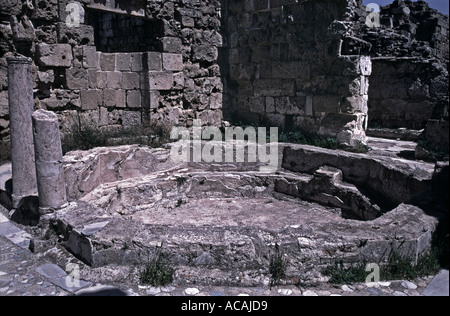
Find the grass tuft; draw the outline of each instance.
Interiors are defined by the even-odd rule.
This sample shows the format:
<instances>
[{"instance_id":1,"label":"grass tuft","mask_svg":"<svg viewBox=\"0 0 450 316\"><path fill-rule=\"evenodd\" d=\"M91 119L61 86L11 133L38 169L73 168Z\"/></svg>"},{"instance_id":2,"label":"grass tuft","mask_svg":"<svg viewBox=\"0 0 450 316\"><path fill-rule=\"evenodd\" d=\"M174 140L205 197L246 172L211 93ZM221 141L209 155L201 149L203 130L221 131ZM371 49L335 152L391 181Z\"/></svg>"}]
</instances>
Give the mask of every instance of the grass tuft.
<instances>
[{"instance_id":1,"label":"grass tuft","mask_svg":"<svg viewBox=\"0 0 450 316\"><path fill-rule=\"evenodd\" d=\"M173 282L173 276L175 272L174 268L166 258L160 253L158 253L154 260L153 260L146 265L142 272L141 270L140 279L141 284L146 285L150 285L155 287L162 286L167 286Z\"/></svg>"},{"instance_id":2,"label":"grass tuft","mask_svg":"<svg viewBox=\"0 0 450 316\"><path fill-rule=\"evenodd\" d=\"M270 261L270 265L269 270L271 277L271 287L279 283L282 279L286 277L286 273L288 264L288 261L281 253L278 245L276 245L275 254L271 256Z\"/></svg>"},{"instance_id":3,"label":"grass tuft","mask_svg":"<svg viewBox=\"0 0 450 316\"><path fill-rule=\"evenodd\" d=\"M76 150L89 150L98 147L116 146L137 144L156 148L166 143L170 143L170 126L158 123L154 123L141 126L129 127L114 131L109 131L91 128L86 128L80 131L75 132L65 136L62 142L63 154Z\"/></svg>"}]
</instances>

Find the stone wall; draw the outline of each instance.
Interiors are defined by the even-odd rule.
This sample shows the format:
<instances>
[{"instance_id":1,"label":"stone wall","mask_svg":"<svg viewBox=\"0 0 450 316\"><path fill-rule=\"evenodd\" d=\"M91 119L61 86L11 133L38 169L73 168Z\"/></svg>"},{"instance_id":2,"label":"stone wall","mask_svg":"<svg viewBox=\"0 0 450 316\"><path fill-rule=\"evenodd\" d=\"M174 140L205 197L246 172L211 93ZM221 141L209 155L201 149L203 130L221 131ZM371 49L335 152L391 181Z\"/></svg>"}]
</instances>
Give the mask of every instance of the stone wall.
<instances>
[{"instance_id":1,"label":"stone wall","mask_svg":"<svg viewBox=\"0 0 450 316\"><path fill-rule=\"evenodd\" d=\"M352 35L352 27L356 8L362 4L358 1L328 1L252 0L244 1L235 0L228 1L226 25L229 69L227 84L230 106L228 111L236 120L272 126L279 126L286 129L298 128L338 138L341 143L353 144L357 141L365 142L365 131L367 122L368 78L371 72L371 60L358 53L342 54L341 50L343 38Z\"/></svg>"},{"instance_id":2,"label":"stone wall","mask_svg":"<svg viewBox=\"0 0 450 316\"><path fill-rule=\"evenodd\" d=\"M373 71L370 80L371 88L369 92L369 125L372 127L421 129L425 128L429 119L439 119L448 117L448 96L449 29L449 17L430 8L426 2L395 1L390 5L381 7L381 28L369 28L362 22L357 35L367 43L362 49L372 57Z\"/></svg>"},{"instance_id":3,"label":"stone wall","mask_svg":"<svg viewBox=\"0 0 450 316\"><path fill-rule=\"evenodd\" d=\"M377 57L372 58L373 70L370 80L369 101L369 126L375 128L379 127L388 128L405 128L419 130L424 129L427 125L427 123L445 102L448 84L448 78L445 74L445 70L439 62L414 58Z\"/></svg>"},{"instance_id":4,"label":"stone wall","mask_svg":"<svg viewBox=\"0 0 450 316\"><path fill-rule=\"evenodd\" d=\"M220 4L218 0L153 1L149 0L121 1L82 0L78 2L65 0L0 0L0 147L2 156L7 156L9 124L6 71L6 56L16 52L33 59L35 107L55 111L59 116L63 136L68 133L88 127L109 130L138 125L149 121L177 125L191 126L194 119L201 119L204 125L220 125L222 118L222 94L223 90L218 63L218 48L222 43L220 32Z\"/></svg>"},{"instance_id":5,"label":"stone wall","mask_svg":"<svg viewBox=\"0 0 450 316\"><path fill-rule=\"evenodd\" d=\"M152 121L191 127L194 119L201 119L204 125L221 125L223 115L242 122L292 129L297 128L337 138L342 143L352 145L366 140L365 134L366 126L424 128L429 119L448 122L448 17L438 13L423 2L396 1L390 6L382 7L380 28L370 28L365 25L367 15L360 0L205 0L132 0L0 0L0 154L7 157L9 132L6 68L6 57L14 52L33 58L35 103L37 108L55 111L59 116L63 135L88 127L104 130L118 130Z\"/></svg>"}]
</instances>

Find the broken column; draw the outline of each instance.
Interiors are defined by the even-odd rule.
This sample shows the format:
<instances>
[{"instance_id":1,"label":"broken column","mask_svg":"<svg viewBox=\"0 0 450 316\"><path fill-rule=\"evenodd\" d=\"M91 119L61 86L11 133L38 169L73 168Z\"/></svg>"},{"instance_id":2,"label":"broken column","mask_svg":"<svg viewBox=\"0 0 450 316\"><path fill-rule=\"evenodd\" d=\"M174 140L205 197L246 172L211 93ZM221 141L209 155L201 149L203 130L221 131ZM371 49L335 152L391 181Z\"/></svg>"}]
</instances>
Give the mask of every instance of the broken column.
<instances>
[{"instance_id":1,"label":"broken column","mask_svg":"<svg viewBox=\"0 0 450 316\"><path fill-rule=\"evenodd\" d=\"M32 61L30 58L22 57L7 57L8 67L8 87L11 139L12 176L13 184L13 192L12 196L13 208L17 208L21 200L26 197L37 195L37 184L36 177L32 127L32 114L34 109L33 88Z\"/></svg>"},{"instance_id":2,"label":"broken column","mask_svg":"<svg viewBox=\"0 0 450 316\"><path fill-rule=\"evenodd\" d=\"M34 144L36 160L36 169L39 197L40 213L45 214L61 207L67 203L63 162L63 158L58 118L55 113L44 110L38 110L32 115L33 121Z\"/></svg>"}]
</instances>

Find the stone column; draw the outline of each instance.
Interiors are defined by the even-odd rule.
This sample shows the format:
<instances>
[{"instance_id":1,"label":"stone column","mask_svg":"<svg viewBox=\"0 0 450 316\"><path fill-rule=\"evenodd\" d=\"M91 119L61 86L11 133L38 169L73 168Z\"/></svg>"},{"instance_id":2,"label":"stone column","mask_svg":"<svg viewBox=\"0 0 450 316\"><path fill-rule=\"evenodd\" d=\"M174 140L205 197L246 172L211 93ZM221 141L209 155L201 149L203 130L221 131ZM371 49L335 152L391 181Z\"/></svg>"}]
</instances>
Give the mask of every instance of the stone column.
<instances>
[{"instance_id":1,"label":"stone column","mask_svg":"<svg viewBox=\"0 0 450 316\"><path fill-rule=\"evenodd\" d=\"M10 124L11 146L12 169L13 191L12 198L13 208L17 208L22 199L29 196L33 196L37 194L37 184L36 177L32 127L32 114L34 110L33 87L32 62L31 58L21 57L7 57L8 67L8 86L9 102Z\"/></svg>"},{"instance_id":2,"label":"stone column","mask_svg":"<svg viewBox=\"0 0 450 316\"><path fill-rule=\"evenodd\" d=\"M62 150L58 118L55 113L43 110L39 110L33 113L33 124L34 144L36 160L36 169L39 197L40 213L45 214L63 206L67 203Z\"/></svg>"}]
</instances>

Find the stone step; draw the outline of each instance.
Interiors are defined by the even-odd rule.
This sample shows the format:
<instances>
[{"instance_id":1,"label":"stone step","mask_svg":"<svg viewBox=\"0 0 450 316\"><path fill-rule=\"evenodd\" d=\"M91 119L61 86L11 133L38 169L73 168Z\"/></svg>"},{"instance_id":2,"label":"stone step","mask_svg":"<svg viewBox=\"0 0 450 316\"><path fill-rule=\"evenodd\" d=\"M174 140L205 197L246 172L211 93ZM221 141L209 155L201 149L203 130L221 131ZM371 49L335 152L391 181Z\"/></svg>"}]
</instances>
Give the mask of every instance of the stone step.
<instances>
[{"instance_id":1,"label":"stone step","mask_svg":"<svg viewBox=\"0 0 450 316\"><path fill-rule=\"evenodd\" d=\"M144 266L161 253L169 259L170 263L184 271L181 275L209 279L208 284L220 285L225 280L235 280L238 275L244 274L250 276L247 286L256 286L264 283L269 274L270 260L279 253L288 260L287 279L307 275L310 280L323 281L319 268L334 264L337 257L347 263L358 262L370 262L379 263L387 260L392 250L404 256L414 256L428 249L437 220L414 206L403 205L375 220L366 222L344 219L335 210L311 203L271 198L204 198L191 199L172 209L163 207L143 209L132 214L112 215L106 210L82 202L73 204L64 211L57 214L52 220L63 240L63 245L78 258L94 268L122 266Z\"/></svg>"}]
</instances>

